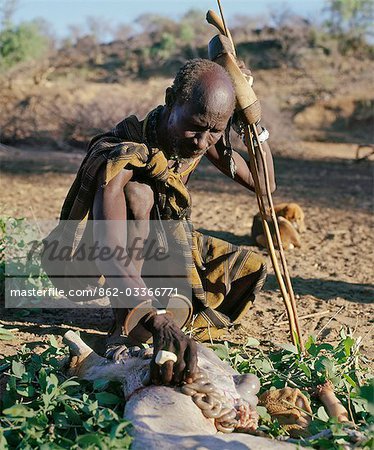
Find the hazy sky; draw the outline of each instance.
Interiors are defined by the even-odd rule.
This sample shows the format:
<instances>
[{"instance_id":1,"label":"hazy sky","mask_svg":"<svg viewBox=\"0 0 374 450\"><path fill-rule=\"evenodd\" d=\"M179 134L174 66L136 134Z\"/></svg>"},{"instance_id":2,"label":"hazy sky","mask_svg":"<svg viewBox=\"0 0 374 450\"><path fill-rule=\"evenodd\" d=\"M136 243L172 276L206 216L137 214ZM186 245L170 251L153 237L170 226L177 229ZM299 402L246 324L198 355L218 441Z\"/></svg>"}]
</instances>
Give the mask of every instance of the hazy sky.
<instances>
[{"instance_id":1,"label":"hazy sky","mask_svg":"<svg viewBox=\"0 0 374 450\"><path fill-rule=\"evenodd\" d=\"M146 12L158 13L173 18L179 18L182 14L193 7L205 11L212 9L218 11L217 4L215 0L121 0L114 1L110 0L19 0L18 8L14 17L16 21L27 20L42 17L51 23L56 34L61 37L66 33L68 24L84 24L87 16L101 17L115 25L132 21L140 15ZM316 19L320 16L321 11L326 2L321 0L221 0L225 14L228 20L235 15L247 15L256 16L267 15L270 9L280 9L287 5L296 13L305 17Z\"/></svg>"}]
</instances>

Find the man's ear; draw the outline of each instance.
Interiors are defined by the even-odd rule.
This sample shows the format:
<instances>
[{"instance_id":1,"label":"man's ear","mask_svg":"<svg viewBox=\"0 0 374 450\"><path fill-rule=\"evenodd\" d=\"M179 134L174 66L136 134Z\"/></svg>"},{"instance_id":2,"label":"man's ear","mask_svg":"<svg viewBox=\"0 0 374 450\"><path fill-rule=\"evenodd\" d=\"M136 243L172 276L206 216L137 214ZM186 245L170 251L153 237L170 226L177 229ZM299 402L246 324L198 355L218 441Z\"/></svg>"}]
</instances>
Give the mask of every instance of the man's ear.
<instances>
[{"instance_id":1,"label":"man's ear","mask_svg":"<svg viewBox=\"0 0 374 450\"><path fill-rule=\"evenodd\" d=\"M170 87L169 86L166 90L165 97L165 103L168 108L171 109L175 102L175 94L172 88Z\"/></svg>"}]
</instances>

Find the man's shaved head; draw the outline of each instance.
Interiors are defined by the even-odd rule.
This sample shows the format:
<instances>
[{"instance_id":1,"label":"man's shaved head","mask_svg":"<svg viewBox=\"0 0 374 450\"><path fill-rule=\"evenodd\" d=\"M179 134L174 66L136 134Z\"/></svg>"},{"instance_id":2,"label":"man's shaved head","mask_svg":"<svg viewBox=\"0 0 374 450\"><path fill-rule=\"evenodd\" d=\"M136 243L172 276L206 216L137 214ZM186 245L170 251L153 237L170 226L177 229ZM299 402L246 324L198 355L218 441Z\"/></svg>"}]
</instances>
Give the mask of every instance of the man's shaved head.
<instances>
[{"instance_id":1,"label":"man's shaved head","mask_svg":"<svg viewBox=\"0 0 374 450\"><path fill-rule=\"evenodd\" d=\"M172 86L166 90L166 104L163 117L164 131L159 134L170 159L176 158L185 160L200 157L212 146L216 144L222 137L233 113L235 104L235 93L231 79L226 71L219 65L209 60L199 59L194 59L187 62L179 71Z\"/></svg>"},{"instance_id":2,"label":"man's shaved head","mask_svg":"<svg viewBox=\"0 0 374 450\"><path fill-rule=\"evenodd\" d=\"M234 102L235 100L234 91L231 80L227 72L221 66L216 63L206 59L192 59L187 62L179 71L176 76L170 91L172 95L172 103L176 102L183 103L191 100L196 101L207 95L214 96L216 92L220 91L220 95L222 101L222 91L226 90L226 108L234 108Z\"/></svg>"}]
</instances>

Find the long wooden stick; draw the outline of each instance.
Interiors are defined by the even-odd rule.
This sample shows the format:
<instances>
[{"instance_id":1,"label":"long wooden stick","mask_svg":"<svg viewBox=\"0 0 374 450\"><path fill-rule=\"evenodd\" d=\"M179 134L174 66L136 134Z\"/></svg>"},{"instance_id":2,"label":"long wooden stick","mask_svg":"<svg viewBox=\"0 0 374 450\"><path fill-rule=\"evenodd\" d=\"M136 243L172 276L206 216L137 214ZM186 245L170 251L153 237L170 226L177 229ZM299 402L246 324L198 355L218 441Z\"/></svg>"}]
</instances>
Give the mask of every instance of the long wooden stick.
<instances>
[{"instance_id":1,"label":"long wooden stick","mask_svg":"<svg viewBox=\"0 0 374 450\"><path fill-rule=\"evenodd\" d=\"M269 204L271 217L274 228L279 250L279 254L285 280L290 303L293 313L293 318L297 335L301 349L303 350L302 336L297 312L297 307L293 289L284 252L282 243L278 224L271 193L268 170L264 152L263 152L261 144L259 141L256 125L252 125L251 130L256 139L257 144L262 162L264 174L266 193ZM273 245L272 239L269 241ZM265 220L267 226L267 221Z\"/></svg>"},{"instance_id":2,"label":"long wooden stick","mask_svg":"<svg viewBox=\"0 0 374 450\"><path fill-rule=\"evenodd\" d=\"M224 22L213 10L209 10L206 16L206 20L211 24L217 28L220 33L228 37L232 46L234 56L236 56L235 46L234 45L232 37L230 32L227 28L225 23Z\"/></svg>"},{"instance_id":3,"label":"long wooden stick","mask_svg":"<svg viewBox=\"0 0 374 450\"><path fill-rule=\"evenodd\" d=\"M268 171L264 152L259 141L257 129L255 124L249 124L245 129L245 141L249 154L249 158L250 166L255 186L255 191L267 243L269 253L278 283L285 305L289 322L292 342L296 345L299 344L302 351L304 350L303 342L298 318L295 298L282 244L277 220L272 199ZM278 260L275 250L272 236L267 221L267 216L259 180L259 175L256 158L256 148L257 145L263 168L266 193L271 217L275 232L275 237L278 245L280 257L285 283L279 267ZM221 16L221 21L217 20L217 16L211 12L209 22L216 26L223 35L222 28L226 35L230 40L235 52L234 44L224 19L223 12L220 0L217 0ZM256 139L256 146L253 140Z\"/></svg>"},{"instance_id":4,"label":"long wooden stick","mask_svg":"<svg viewBox=\"0 0 374 450\"><path fill-rule=\"evenodd\" d=\"M236 55L236 52L233 40L230 32L226 24L224 17L222 6L220 0L217 0L218 6L219 8L222 21L225 32L225 34L229 39L232 45L234 51L234 55Z\"/></svg>"},{"instance_id":5,"label":"long wooden stick","mask_svg":"<svg viewBox=\"0 0 374 450\"><path fill-rule=\"evenodd\" d=\"M289 322L292 342L296 345L298 339L295 335L295 331L298 334L294 310L291 300L286 288L282 275L280 271L272 237L269 226L266 219L266 210L261 192L258 169L255 156L255 151L251 126L247 126L245 129L245 137L246 145L249 151L249 158L250 166L255 186L255 192L261 216L269 254L284 302ZM264 169L264 175L266 180L266 173Z\"/></svg>"}]
</instances>

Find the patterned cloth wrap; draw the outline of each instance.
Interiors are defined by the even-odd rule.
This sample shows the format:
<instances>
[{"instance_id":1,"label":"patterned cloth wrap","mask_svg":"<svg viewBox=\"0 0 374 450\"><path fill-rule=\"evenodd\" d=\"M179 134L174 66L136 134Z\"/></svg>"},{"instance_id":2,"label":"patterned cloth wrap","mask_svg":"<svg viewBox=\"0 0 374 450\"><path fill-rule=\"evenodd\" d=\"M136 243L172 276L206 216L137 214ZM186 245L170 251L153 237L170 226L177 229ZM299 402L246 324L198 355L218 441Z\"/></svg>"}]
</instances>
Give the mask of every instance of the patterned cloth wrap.
<instances>
[{"instance_id":1,"label":"patterned cloth wrap","mask_svg":"<svg viewBox=\"0 0 374 450\"><path fill-rule=\"evenodd\" d=\"M85 289L96 286L105 286L105 280L93 262L88 274L95 282L82 285L80 278L76 276L74 256L84 235L90 227L86 227L92 216L92 209L97 183L98 173L105 167L105 187L124 167L133 171L135 180L148 184L154 192L155 204L150 218L179 221L174 237L185 258L189 282L192 288L193 318L188 328L196 340L217 339L223 337L230 327L239 321L251 306L257 293L263 286L266 276L266 265L263 258L246 248L237 246L217 238L205 235L195 230L190 219L191 196L181 177L192 172L199 161L194 162L184 173L178 173L168 168L168 162L162 150L146 144L147 140L144 121L140 121L134 116L129 116L109 132L94 137L89 145L87 154L68 193L62 208L59 224L44 241L44 251L42 255L42 265L56 287L64 289ZM57 278L47 250L47 243L55 239L60 247L69 248L70 256L63 268L63 273ZM82 301L82 298L69 298ZM57 269L61 274L61 266Z\"/></svg>"}]
</instances>

